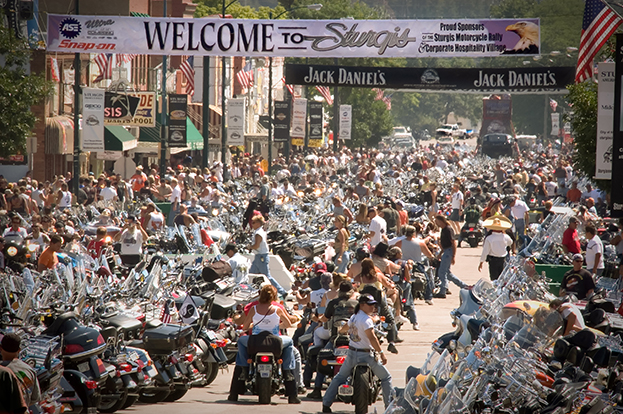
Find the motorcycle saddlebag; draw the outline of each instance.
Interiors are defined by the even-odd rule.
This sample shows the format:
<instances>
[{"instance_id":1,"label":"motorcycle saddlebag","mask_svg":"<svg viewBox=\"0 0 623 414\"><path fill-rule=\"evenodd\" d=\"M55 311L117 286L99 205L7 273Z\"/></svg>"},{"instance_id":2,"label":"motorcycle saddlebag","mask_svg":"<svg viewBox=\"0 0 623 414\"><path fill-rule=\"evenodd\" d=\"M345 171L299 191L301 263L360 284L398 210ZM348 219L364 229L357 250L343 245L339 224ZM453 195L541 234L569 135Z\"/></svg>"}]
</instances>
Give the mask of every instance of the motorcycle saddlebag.
<instances>
[{"instance_id":1,"label":"motorcycle saddlebag","mask_svg":"<svg viewBox=\"0 0 623 414\"><path fill-rule=\"evenodd\" d=\"M215 294L210 316L210 319L219 320L225 319L231 316L235 312L237 304L236 300L232 299L231 297L219 294Z\"/></svg>"},{"instance_id":2,"label":"motorcycle saddlebag","mask_svg":"<svg viewBox=\"0 0 623 414\"><path fill-rule=\"evenodd\" d=\"M334 370L334 366L329 364L323 365L322 361L326 360L327 361L331 361L335 360L334 351L330 349L323 349L318 353L317 360L317 369L319 373L326 375L333 376Z\"/></svg>"},{"instance_id":3,"label":"motorcycle saddlebag","mask_svg":"<svg viewBox=\"0 0 623 414\"><path fill-rule=\"evenodd\" d=\"M586 307L586 311L589 312L593 311L595 309L603 309L605 312L610 313L614 313L615 311L615 307L613 302L603 299L598 299L594 300L590 300L587 305Z\"/></svg>"},{"instance_id":4,"label":"motorcycle saddlebag","mask_svg":"<svg viewBox=\"0 0 623 414\"><path fill-rule=\"evenodd\" d=\"M227 262L220 260L213 263L203 268L202 275L203 280L207 282L214 282L215 280L230 276L232 275L232 270L231 265Z\"/></svg>"},{"instance_id":5,"label":"motorcycle saddlebag","mask_svg":"<svg viewBox=\"0 0 623 414\"><path fill-rule=\"evenodd\" d=\"M155 328L146 330L143 337L144 349L150 353L155 353L160 354L182 349L192 344L194 337L194 329L190 326L185 326L170 324L163 324Z\"/></svg>"},{"instance_id":6,"label":"motorcycle saddlebag","mask_svg":"<svg viewBox=\"0 0 623 414\"><path fill-rule=\"evenodd\" d=\"M582 350L586 350L592 347L595 343L597 338L595 333L587 329L568 335L565 339L569 342L571 346L576 346L581 348Z\"/></svg>"}]
</instances>

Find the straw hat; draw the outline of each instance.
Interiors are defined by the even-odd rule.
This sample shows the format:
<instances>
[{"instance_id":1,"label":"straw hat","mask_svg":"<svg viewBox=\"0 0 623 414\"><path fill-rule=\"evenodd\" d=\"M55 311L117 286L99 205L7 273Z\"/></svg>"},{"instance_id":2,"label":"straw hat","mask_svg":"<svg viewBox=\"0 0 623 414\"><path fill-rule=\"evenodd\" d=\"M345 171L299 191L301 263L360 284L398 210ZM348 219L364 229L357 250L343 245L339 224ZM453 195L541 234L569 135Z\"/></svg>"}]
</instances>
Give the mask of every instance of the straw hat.
<instances>
[{"instance_id":1,"label":"straw hat","mask_svg":"<svg viewBox=\"0 0 623 414\"><path fill-rule=\"evenodd\" d=\"M504 231L512 227L510 220L504 216L500 215L496 215L491 217L484 221L483 226L484 227L490 230L497 231Z\"/></svg>"}]
</instances>

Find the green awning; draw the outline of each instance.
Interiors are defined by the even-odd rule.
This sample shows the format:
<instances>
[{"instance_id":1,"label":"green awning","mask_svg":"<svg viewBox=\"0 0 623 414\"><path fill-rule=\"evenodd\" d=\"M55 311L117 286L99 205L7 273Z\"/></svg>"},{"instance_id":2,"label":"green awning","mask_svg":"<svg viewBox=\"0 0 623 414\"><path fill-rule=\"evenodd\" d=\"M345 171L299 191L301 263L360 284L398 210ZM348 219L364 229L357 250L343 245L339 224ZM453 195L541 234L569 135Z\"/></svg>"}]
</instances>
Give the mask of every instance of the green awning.
<instances>
[{"instance_id":1,"label":"green awning","mask_svg":"<svg viewBox=\"0 0 623 414\"><path fill-rule=\"evenodd\" d=\"M104 135L105 141L105 151L127 151L137 147L138 143L137 139L122 126L110 125L112 126L106 126Z\"/></svg>"},{"instance_id":2,"label":"green awning","mask_svg":"<svg viewBox=\"0 0 623 414\"><path fill-rule=\"evenodd\" d=\"M185 149L180 148L178 151L183 150L202 150L204 146L202 135L187 116L186 124L187 126L187 145ZM161 126L160 122L156 121L156 127L140 127L139 142L160 142L160 132Z\"/></svg>"},{"instance_id":3,"label":"green awning","mask_svg":"<svg viewBox=\"0 0 623 414\"><path fill-rule=\"evenodd\" d=\"M151 17L147 14L138 12L131 11L130 14L131 17Z\"/></svg>"}]
</instances>

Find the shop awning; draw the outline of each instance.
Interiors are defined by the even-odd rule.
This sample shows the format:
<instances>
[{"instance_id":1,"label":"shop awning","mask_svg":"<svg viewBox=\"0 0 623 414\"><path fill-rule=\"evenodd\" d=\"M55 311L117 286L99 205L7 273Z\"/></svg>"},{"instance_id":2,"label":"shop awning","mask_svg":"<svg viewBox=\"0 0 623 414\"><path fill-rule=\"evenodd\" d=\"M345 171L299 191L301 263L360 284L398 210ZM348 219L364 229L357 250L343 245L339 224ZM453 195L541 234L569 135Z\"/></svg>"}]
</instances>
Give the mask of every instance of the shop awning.
<instances>
[{"instance_id":1,"label":"shop awning","mask_svg":"<svg viewBox=\"0 0 623 414\"><path fill-rule=\"evenodd\" d=\"M187 128L187 143L186 147L171 148L172 153L176 153L189 150L203 150L203 137L188 117L187 118L186 122ZM139 142L160 142L160 132L161 124L156 120L156 127L140 127Z\"/></svg>"},{"instance_id":2,"label":"shop awning","mask_svg":"<svg viewBox=\"0 0 623 414\"><path fill-rule=\"evenodd\" d=\"M74 124L72 119L66 116L57 116L55 117L50 117L46 119L45 136L45 144L44 153L52 155L55 154L72 154L74 150L73 146L74 140Z\"/></svg>"},{"instance_id":3,"label":"shop awning","mask_svg":"<svg viewBox=\"0 0 623 414\"><path fill-rule=\"evenodd\" d=\"M104 135L105 141L105 151L127 151L136 148L139 141L122 126L110 125L112 126L106 126Z\"/></svg>"}]
</instances>

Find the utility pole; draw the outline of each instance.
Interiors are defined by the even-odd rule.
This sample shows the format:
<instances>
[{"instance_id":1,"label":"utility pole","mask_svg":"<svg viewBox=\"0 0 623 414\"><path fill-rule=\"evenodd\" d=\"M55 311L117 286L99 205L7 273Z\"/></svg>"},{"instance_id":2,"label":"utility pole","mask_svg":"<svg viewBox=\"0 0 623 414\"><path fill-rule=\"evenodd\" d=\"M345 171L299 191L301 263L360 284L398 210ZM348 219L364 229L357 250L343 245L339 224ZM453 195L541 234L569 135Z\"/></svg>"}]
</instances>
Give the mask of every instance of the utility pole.
<instances>
[{"instance_id":1,"label":"utility pole","mask_svg":"<svg viewBox=\"0 0 623 414\"><path fill-rule=\"evenodd\" d=\"M271 55L269 58L269 76L268 95L268 115L269 119L268 134L268 169L267 173L270 174L272 167L272 161L273 157L272 154L273 132L273 97L272 93L273 83L273 73L272 69L273 65L273 59ZM272 18L272 12L270 17Z\"/></svg>"},{"instance_id":2,"label":"utility pole","mask_svg":"<svg viewBox=\"0 0 623 414\"><path fill-rule=\"evenodd\" d=\"M80 99L81 91L80 83L81 77L81 57L80 53L75 53L74 56L74 103L74 140L73 165L72 190L73 194L77 196L79 189L80 165L80 156L81 152L80 137L80 115L81 109L80 107L81 103ZM75 10L75 14L79 16L79 0L76 0Z\"/></svg>"},{"instance_id":3,"label":"utility pole","mask_svg":"<svg viewBox=\"0 0 623 414\"><path fill-rule=\"evenodd\" d=\"M338 147L339 125L339 116L340 118L339 109L339 88L336 84L334 87L334 107L333 138L333 152L337 152ZM338 60L339 59L335 58L333 63L337 66L338 64Z\"/></svg>"},{"instance_id":4,"label":"utility pole","mask_svg":"<svg viewBox=\"0 0 623 414\"><path fill-rule=\"evenodd\" d=\"M202 125L203 141L204 145L203 149L202 168L208 167L209 153L209 131L210 109L209 85L210 77L209 73L210 67L210 56L204 56L203 59L203 121Z\"/></svg>"},{"instance_id":5,"label":"utility pole","mask_svg":"<svg viewBox=\"0 0 623 414\"><path fill-rule=\"evenodd\" d=\"M226 163L227 138L226 133L226 99L225 95L226 81L226 57L223 56L221 59L222 73L221 85L222 89L221 106L222 111L221 122L221 160L223 167L223 172L225 171ZM226 6L226 0L222 0L222 18L225 18Z\"/></svg>"},{"instance_id":6,"label":"utility pole","mask_svg":"<svg viewBox=\"0 0 623 414\"><path fill-rule=\"evenodd\" d=\"M168 122L167 107L167 93L166 89L167 77L167 71L168 57L164 54L162 64L162 83L161 88L162 92L161 95L162 99L161 112L161 145L160 168L160 176L164 177L166 171L168 139L168 131L167 126ZM167 18L167 0L163 0L163 16Z\"/></svg>"}]
</instances>

